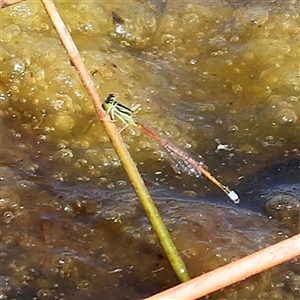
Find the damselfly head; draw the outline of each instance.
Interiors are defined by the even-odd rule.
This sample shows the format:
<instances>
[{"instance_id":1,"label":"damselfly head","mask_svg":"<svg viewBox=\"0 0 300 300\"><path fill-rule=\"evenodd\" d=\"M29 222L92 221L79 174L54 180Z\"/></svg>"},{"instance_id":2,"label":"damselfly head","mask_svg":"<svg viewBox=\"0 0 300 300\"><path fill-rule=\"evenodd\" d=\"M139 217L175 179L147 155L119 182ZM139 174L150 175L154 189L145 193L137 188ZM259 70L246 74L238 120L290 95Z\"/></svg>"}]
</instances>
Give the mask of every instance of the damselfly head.
<instances>
[{"instance_id":1,"label":"damselfly head","mask_svg":"<svg viewBox=\"0 0 300 300\"><path fill-rule=\"evenodd\" d=\"M106 104L115 104L116 102L116 96L113 94L109 94L106 100L105 101Z\"/></svg>"}]
</instances>

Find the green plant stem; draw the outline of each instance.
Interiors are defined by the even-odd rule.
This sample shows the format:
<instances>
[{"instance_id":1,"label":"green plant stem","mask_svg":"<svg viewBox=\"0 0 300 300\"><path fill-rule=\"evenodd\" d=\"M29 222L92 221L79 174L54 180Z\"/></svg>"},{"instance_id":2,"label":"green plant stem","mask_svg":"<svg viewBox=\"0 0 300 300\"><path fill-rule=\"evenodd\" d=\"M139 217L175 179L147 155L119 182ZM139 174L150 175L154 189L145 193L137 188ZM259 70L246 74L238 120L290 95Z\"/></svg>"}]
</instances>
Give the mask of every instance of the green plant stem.
<instances>
[{"instance_id":1,"label":"green plant stem","mask_svg":"<svg viewBox=\"0 0 300 300\"><path fill-rule=\"evenodd\" d=\"M154 202L145 185L136 166L131 157L127 149L120 138L118 133L116 134L114 130L113 132L109 133L108 134L115 149L126 171L132 185L148 218L153 228L156 233L163 248L174 271L181 282L184 282L190 279L187 269L175 246L169 233L156 207Z\"/></svg>"},{"instance_id":2,"label":"green plant stem","mask_svg":"<svg viewBox=\"0 0 300 300\"><path fill-rule=\"evenodd\" d=\"M153 201L140 175L136 166L117 131L116 127L102 108L102 103L87 69L86 68L75 45L54 4L51 0L41 0L68 54L92 100L101 121L103 121L103 125L126 171L130 181L141 203L150 222L153 227L166 254L172 267L180 281L184 282L190 279L187 269L175 246Z\"/></svg>"}]
</instances>

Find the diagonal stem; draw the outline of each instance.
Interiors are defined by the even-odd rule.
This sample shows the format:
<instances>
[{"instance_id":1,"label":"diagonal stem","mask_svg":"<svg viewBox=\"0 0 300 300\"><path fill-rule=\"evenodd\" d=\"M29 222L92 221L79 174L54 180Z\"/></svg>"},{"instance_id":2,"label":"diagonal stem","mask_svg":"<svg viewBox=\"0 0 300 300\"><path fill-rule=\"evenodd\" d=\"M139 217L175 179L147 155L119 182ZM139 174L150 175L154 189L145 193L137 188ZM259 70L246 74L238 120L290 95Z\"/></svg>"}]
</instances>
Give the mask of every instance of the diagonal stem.
<instances>
[{"instance_id":1,"label":"diagonal stem","mask_svg":"<svg viewBox=\"0 0 300 300\"><path fill-rule=\"evenodd\" d=\"M175 246L165 225L142 179L136 166L117 131L115 124L111 122L109 117L103 109L102 107L102 103L92 80L83 62L70 34L60 16L52 0L41 0L54 26L58 33L60 39L78 73L81 80L92 100L98 115L103 124L104 127L123 165L131 183L149 220L155 231L172 267L180 281L184 282L190 279L187 269Z\"/></svg>"}]
</instances>

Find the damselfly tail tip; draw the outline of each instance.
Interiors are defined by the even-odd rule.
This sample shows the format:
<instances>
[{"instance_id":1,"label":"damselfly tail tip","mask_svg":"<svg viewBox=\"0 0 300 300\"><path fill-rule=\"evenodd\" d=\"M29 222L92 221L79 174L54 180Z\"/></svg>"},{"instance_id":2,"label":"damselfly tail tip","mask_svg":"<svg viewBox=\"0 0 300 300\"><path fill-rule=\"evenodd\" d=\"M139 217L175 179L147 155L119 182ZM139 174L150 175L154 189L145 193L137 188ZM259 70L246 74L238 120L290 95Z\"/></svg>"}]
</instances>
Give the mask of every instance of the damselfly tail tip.
<instances>
[{"instance_id":1,"label":"damselfly tail tip","mask_svg":"<svg viewBox=\"0 0 300 300\"><path fill-rule=\"evenodd\" d=\"M240 201L239 197L237 193L235 191L231 190L228 194L228 196L231 200L232 201L234 202L232 203L238 204Z\"/></svg>"}]
</instances>

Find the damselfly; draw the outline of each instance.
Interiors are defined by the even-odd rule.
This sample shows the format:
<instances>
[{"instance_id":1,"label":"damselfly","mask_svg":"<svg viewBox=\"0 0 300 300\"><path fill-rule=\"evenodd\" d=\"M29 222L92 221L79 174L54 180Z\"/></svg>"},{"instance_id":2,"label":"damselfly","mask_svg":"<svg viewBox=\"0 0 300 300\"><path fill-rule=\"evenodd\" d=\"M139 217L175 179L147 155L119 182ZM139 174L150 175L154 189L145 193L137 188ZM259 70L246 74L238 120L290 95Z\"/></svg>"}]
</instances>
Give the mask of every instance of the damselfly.
<instances>
[{"instance_id":1,"label":"damselfly","mask_svg":"<svg viewBox=\"0 0 300 300\"><path fill-rule=\"evenodd\" d=\"M110 93L103 106L103 107L107 112L110 116L113 121L116 115L123 123L132 125L138 128L147 135L153 139L161 145L166 151L170 153L172 157L176 162L177 166L181 171L197 177L203 175L217 186L235 203L239 203L239 197L236 192L219 182L216 178L212 176L208 170L204 168L202 161L198 161L185 152L164 139L159 135L155 133L147 127L140 123L134 120L132 115L134 111L127 107L117 102L115 95L111 94Z\"/></svg>"}]
</instances>

